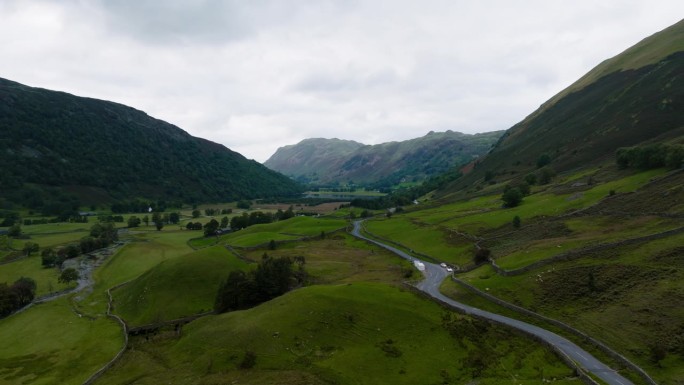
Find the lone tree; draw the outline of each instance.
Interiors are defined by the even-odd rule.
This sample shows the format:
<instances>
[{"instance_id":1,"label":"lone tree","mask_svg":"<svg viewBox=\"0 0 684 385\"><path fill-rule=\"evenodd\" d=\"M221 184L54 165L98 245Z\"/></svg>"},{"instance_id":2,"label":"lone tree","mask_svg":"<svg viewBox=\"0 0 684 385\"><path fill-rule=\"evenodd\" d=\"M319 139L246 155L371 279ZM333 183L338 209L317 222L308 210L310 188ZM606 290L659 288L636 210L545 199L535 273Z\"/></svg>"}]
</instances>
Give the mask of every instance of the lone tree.
<instances>
[{"instance_id":1,"label":"lone tree","mask_svg":"<svg viewBox=\"0 0 684 385\"><path fill-rule=\"evenodd\" d=\"M516 186L505 191L503 195L502 194L502 199L504 203L504 207L509 208L516 207L522 202L523 196L522 192Z\"/></svg>"},{"instance_id":2,"label":"lone tree","mask_svg":"<svg viewBox=\"0 0 684 385\"><path fill-rule=\"evenodd\" d=\"M73 281L75 281L79 279L79 275L78 271L73 268L68 268L63 271L58 279L58 282L68 284Z\"/></svg>"},{"instance_id":3,"label":"lone tree","mask_svg":"<svg viewBox=\"0 0 684 385\"><path fill-rule=\"evenodd\" d=\"M27 257L31 255L32 252L35 252L39 251L39 246L37 243L33 242L26 242L23 248L23 250L26 254Z\"/></svg>"},{"instance_id":4,"label":"lone tree","mask_svg":"<svg viewBox=\"0 0 684 385\"><path fill-rule=\"evenodd\" d=\"M521 221L520 217L516 215L513 219L512 222L514 228L516 228L516 229L521 227Z\"/></svg>"}]
</instances>

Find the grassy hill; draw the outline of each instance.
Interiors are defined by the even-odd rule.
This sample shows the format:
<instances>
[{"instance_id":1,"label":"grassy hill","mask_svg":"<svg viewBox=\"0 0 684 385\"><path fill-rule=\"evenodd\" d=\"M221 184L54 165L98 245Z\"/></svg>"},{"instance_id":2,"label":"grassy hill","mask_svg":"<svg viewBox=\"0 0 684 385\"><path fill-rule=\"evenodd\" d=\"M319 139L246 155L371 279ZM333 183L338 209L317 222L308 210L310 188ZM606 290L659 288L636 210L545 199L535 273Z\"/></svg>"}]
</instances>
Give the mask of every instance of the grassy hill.
<instances>
[{"instance_id":1,"label":"grassy hill","mask_svg":"<svg viewBox=\"0 0 684 385\"><path fill-rule=\"evenodd\" d=\"M114 305L117 313L125 319L129 325L142 325L164 320L174 319L192 315L212 310L214 305L214 299L219 286L233 269L247 269L247 263L238 259L222 246L213 246L192 253L179 258L163 261L130 283L114 291Z\"/></svg>"},{"instance_id":2,"label":"grassy hill","mask_svg":"<svg viewBox=\"0 0 684 385\"><path fill-rule=\"evenodd\" d=\"M449 131L444 132L432 132L422 137L400 142L392 142L375 145L362 145L356 142L344 141L337 139L307 139L298 144L281 148L268 160L264 163L267 167L293 177L306 183L319 184L353 183L378 187L389 187L405 181L418 182L432 176L438 175L484 154L501 135L501 131L472 135Z\"/></svg>"},{"instance_id":3,"label":"grassy hill","mask_svg":"<svg viewBox=\"0 0 684 385\"><path fill-rule=\"evenodd\" d=\"M448 191L455 191L482 181L487 173L495 181L513 179L521 180L526 174L535 170L541 155L547 156L553 169L557 172L565 172L587 167L594 167L614 157L617 148L648 143L681 143L684 135L684 79L684 48L681 37L684 32L684 21L679 23L648 38L617 56L601 64L575 83L543 105L524 120L507 131L488 155L478 163L473 172L453 185Z\"/></svg>"},{"instance_id":4,"label":"grassy hill","mask_svg":"<svg viewBox=\"0 0 684 385\"><path fill-rule=\"evenodd\" d=\"M134 382L140 384L192 382L205 384L222 383L295 384L367 384L465 383L475 376L481 379L481 385L510 381L513 372L520 383L533 383L542 377L557 378L557 384L572 384L573 380L561 380L571 374L552 354L520 337L503 330L490 328L464 317L444 318L441 307L412 294L383 284L356 283L343 285L313 286L297 290L253 309L206 317L187 325L179 338L172 333L162 333L148 342L140 339L128 355L98 382L102 384L121 384ZM240 369L248 352L256 359L252 367ZM470 363L478 360L481 364L473 368Z\"/></svg>"},{"instance_id":5,"label":"grassy hill","mask_svg":"<svg viewBox=\"0 0 684 385\"><path fill-rule=\"evenodd\" d=\"M293 194L300 192L299 186L287 178L216 143L193 137L179 128L124 105L26 86L0 78L0 125L2 132L0 143L0 161L4 166L0 179L3 188L0 197L37 209L64 201L69 196L75 196L84 204L95 204L112 199L130 199L139 197L180 201L228 201L246 197L263 197Z\"/></svg>"}]
</instances>

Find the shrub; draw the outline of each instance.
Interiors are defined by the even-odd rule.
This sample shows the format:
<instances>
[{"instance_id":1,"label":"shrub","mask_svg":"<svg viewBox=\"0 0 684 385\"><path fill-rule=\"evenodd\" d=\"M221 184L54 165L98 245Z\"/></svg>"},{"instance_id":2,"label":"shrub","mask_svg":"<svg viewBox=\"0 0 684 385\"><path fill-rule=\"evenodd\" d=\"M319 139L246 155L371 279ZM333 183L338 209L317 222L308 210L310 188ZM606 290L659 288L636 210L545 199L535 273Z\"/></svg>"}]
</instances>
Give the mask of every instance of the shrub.
<instances>
[{"instance_id":1,"label":"shrub","mask_svg":"<svg viewBox=\"0 0 684 385\"><path fill-rule=\"evenodd\" d=\"M506 190L502 196L502 199L504 203L504 207L509 208L516 207L522 202L523 196L519 189L514 187Z\"/></svg>"}]
</instances>

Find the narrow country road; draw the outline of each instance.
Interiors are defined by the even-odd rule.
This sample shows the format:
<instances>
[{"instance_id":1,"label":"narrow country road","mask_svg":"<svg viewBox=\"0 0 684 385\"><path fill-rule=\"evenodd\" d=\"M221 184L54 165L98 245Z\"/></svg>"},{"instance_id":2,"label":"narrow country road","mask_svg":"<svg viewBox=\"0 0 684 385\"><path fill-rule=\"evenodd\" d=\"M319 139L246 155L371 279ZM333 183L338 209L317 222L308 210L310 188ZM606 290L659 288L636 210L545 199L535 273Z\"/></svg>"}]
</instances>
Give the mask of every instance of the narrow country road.
<instances>
[{"instance_id":1,"label":"narrow country road","mask_svg":"<svg viewBox=\"0 0 684 385\"><path fill-rule=\"evenodd\" d=\"M574 361L585 370L611 385L634 385L631 381L621 376L614 370L607 366L577 345L563 337L542 328L524 322L469 306L453 300L443 295L439 290L442 281L451 274L438 265L423 261L425 267L424 273L425 279L417 285L418 289L428 294L432 297L466 313L482 317L515 328L539 338L554 346ZM366 237L360 234L361 221L356 221L351 235L375 244L388 250L409 261L413 261L417 259L396 248Z\"/></svg>"}]
</instances>

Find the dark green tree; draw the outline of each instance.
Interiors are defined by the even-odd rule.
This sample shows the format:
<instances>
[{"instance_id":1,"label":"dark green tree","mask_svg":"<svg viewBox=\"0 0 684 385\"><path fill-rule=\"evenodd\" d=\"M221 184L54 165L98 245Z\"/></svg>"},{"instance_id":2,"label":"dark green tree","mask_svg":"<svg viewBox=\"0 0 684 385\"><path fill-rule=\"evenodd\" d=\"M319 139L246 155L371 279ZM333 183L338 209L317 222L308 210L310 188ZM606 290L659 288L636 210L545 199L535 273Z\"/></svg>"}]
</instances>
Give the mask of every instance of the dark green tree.
<instances>
[{"instance_id":1,"label":"dark green tree","mask_svg":"<svg viewBox=\"0 0 684 385\"><path fill-rule=\"evenodd\" d=\"M57 258L57 255L53 248L46 248L41 251L41 258L42 266L47 267L51 267L55 266Z\"/></svg>"},{"instance_id":2,"label":"dark green tree","mask_svg":"<svg viewBox=\"0 0 684 385\"><path fill-rule=\"evenodd\" d=\"M219 228L219 222L214 219L211 219L210 221L203 226L204 230L204 236L206 237L211 236L216 234L216 232Z\"/></svg>"},{"instance_id":3,"label":"dark green tree","mask_svg":"<svg viewBox=\"0 0 684 385\"><path fill-rule=\"evenodd\" d=\"M514 228L516 228L516 229L521 227L521 221L520 217L516 215L517 216L514 216L512 223Z\"/></svg>"},{"instance_id":4,"label":"dark green tree","mask_svg":"<svg viewBox=\"0 0 684 385\"><path fill-rule=\"evenodd\" d=\"M178 224L180 220L180 214L176 212L173 212L169 214L169 220L171 224Z\"/></svg>"},{"instance_id":5,"label":"dark green tree","mask_svg":"<svg viewBox=\"0 0 684 385\"><path fill-rule=\"evenodd\" d=\"M73 268L68 268L64 270L63 270L59 278L58 277L58 282L68 284L73 281L75 281L79 279L79 275L78 271Z\"/></svg>"},{"instance_id":6,"label":"dark green tree","mask_svg":"<svg viewBox=\"0 0 684 385\"><path fill-rule=\"evenodd\" d=\"M537 168L541 168L551 163L551 159L550 155L546 154L543 154L539 156L536 163L537 167Z\"/></svg>"},{"instance_id":7,"label":"dark green tree","mask_svg":"<svg viewBox=\"0 0 684 385\"><path fill-rule=\"evenodd\" d=\"M523 195L518 188L514 188L507 189L502 196L502 199L504 203L504 207L509 208L516 207L521 203L523 199Z\"/></svg>"},{"instance_id":8,"label":"dark green tree","mask_svg":"<svg viewBox=\"0 0 684 385\"><path fill-rule=\"evenodd\" d=\"M136 216L130 216L128 220L128 226L129 228L138 227L141 223L141 219Z\"/></svg>"},{"instance_id":9,"label":"dark green tree","mask_svg":"<svg viewBox=\"0 0 684 385\"><path fill-rule=\"evenodd\" d=\"M23 250L26 254L27 257L31 255L31 253L39 251L39 244L38 244L34 242L26 242L23 248Z\"/></svg>"}]
</instances>

